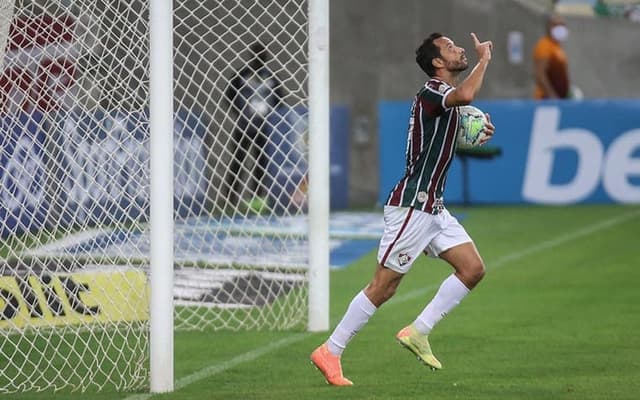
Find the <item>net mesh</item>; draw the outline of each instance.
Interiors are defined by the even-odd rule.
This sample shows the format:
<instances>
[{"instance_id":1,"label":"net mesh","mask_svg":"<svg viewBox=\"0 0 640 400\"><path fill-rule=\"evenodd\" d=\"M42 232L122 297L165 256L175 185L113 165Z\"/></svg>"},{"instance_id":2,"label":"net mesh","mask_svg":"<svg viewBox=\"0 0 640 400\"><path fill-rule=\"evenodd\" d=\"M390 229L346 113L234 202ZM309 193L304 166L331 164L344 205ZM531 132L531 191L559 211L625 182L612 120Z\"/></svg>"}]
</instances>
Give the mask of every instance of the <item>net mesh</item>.
<instances>
[{"instance_id":1,"label":"net mesh","mask_svg":"<svg viewBox=\"0 0 640 400\"><path fill-rule=\"evenodd\" d=\"M0 393L33 390L134 390L148 387L149 243L149 98L149 0L0 0L0 46L5 49L0 80L0 180L3 188L0 194ZM174 107L175 325L177 329L287 329L304 327L307 313L306 177L307 173L307 9L305 0L226 0L208 1L174 0Z\"/></svg>"}]
</instances>

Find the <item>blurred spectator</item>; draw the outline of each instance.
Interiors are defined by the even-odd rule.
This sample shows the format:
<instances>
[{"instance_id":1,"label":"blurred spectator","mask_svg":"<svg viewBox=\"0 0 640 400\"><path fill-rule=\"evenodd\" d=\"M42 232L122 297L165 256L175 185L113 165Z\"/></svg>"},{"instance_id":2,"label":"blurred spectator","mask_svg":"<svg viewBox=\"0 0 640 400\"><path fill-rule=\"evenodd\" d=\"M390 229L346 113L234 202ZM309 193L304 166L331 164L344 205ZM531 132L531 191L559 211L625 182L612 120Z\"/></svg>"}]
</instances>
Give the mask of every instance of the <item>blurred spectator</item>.
<instances>
[{"instance_id":1,"label":"blurred spectator","mask_svg":"<svg viewBox=\"0 0 640 400\"><path fill-rule=\"evenodd\" d=\"M535 83L536 83L534 95L535 99L545 99L568 98L570 93L570 83L568 71L568 59L566 54L562 47L562 43L568 38L569 31L563 18L556 14L552 14L547 18L546 25L546 32L544 36L540 38L534 48L533 55Z\"/></svg>"},{"instance_id":2,"label":"blurred spectator","mask_svg":"<svg viewBox=\"0 0 640 400\"><path fill-rule=\"evenodd\" d=\"M227 199L232 206L236 206L245 188L250 188L253 198L244 203L250 208L259 211L265 206L265 198L268 190L262 182L267 167L268 157L264 148L267 143L267 116L280 105L284 97L284 91L279 81L275 75L266 65L271 56L263 44L258 42L250 45L251 57L248 63L231 81L225 92L225 97L230 114L234 120L235 126L232 135L233 140L232 159L226 172L225 181L228 193ZM250 173L248 179L243 178L244 172Z\"/></svg>"},{"instance_id":3,"label":"blurred spectator","mask_svg":"<svg viewBox=\"0 0 640 400\"><path fill-rule=\"evenodd\" d=\"M625 17L631 21L633 22L640 23L640 4L633 4L628 6L625 10Z\"/></svg>"},{"instance_id":4,"label":"blurred spectator","mask_svg":"<svg viewBox=\"0 0 640 400\"><path fill-rule=\"evenodd\" d=\"M595 15L603 17L608 17L612 15L611 11L609 7L604 0L597 0L594 6L594 11Z\"/></svg>"},{"instance_id":5,"label":"blurred spectator","mask_svg":"<svg viewBox=\"0 0 640 400\"><path fill-rule=\"evenodd\" d=\"M626 1L615 1L597 0L593 8L595 14L602 17L612 17L625 18L636 23L640 22L640 2L632 0Z\"/></svg>"}]
</instances>

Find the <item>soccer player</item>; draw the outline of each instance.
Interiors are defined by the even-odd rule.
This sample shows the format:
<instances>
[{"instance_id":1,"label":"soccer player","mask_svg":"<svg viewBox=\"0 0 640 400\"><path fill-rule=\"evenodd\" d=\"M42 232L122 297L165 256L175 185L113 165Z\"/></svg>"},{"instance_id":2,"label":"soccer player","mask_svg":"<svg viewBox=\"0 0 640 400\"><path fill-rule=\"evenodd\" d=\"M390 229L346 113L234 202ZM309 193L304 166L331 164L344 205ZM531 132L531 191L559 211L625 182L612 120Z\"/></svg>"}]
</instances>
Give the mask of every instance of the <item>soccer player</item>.
<instances>
[{"instance_id":1,"label":"soccer player","mask_svg":"<svg viewBox=\"0 0 640 400\"><path fill-rule=\"evenodd\" d=\"M468 68L466 52L449 38L434 32L416 49L416 62L430 78L418 92L411 108L407 142L405 175L392 190L384 207L384 233L379 244L377 269L370 283L354 297L342 319L326 342L312 352L311 360L330 384L340 386L352 385L351 381L343 376L340 356L351 339L364 326L379 307L393 296L401 280L421 253L447 261L456 271L443 281L434 297L413 322L399 331L395 338L432 369L441 369L441 364L432 352L428 339L429 334L436 324L456 306L482 279L486 268L472 240L459 222L444 207L443 194L447 173L456 149L457 107L470 104L480 89L492 52L492 41L480 42L474 33L470 33L479 60L467 77L458 84L459 74ZM486 137L483 143L493 135L494 129L487 114Z\"/></svg>"}]
</instances>

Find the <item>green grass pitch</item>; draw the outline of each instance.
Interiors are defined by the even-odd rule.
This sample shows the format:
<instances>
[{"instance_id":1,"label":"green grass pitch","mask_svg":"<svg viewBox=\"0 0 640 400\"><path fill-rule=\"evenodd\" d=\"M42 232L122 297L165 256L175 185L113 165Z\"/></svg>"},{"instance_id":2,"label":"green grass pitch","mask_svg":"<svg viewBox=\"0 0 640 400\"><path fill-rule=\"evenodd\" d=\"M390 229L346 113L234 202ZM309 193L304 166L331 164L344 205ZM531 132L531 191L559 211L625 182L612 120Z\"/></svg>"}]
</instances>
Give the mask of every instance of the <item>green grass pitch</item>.
<instances>
[{"instance_id":1,"label":"green grass pitch","mask_svg":"<svg viewBox=\"0 0 640 400\"><path fill-rule=\"evenodd\" d=\"M413 320L451 270L444 262L423 257L416 262L393 299L379 310L346 350L343 359L344 372L356 385L346 388L329 387L309 362L309 354L329 333L285 332L177 332L175 338L176 392L153 396L143 393L30 393L1 396L5 399L177 399L297 399L485 399L489 400L544 399L639 399L640 393L640 206L621 206L523 207L497 207L451 208L453 213L466 215L463 223L476 242L488 267L485 279L431 334L431 344L445 369L432 373L393 340L396 331ZM371 278L375 263L375 251L352 265L331 273L331 327L335 326L352 297Z\"/></svg>"}]
</instances>

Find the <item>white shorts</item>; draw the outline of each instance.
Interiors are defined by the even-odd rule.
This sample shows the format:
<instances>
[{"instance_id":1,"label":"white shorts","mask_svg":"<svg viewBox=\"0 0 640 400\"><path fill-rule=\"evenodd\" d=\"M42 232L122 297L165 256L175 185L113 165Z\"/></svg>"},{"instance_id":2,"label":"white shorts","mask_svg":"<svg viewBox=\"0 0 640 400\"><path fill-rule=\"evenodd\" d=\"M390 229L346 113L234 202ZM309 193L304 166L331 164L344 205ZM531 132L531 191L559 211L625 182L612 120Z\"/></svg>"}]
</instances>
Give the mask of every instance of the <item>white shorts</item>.
<instances>
[{"instance_id":1,"label":"white shorts","mask_svg":"<svg viewBox=\"0 0 640 400\"><path fill-rule=\"evenodd\" d=\"M385 227L383 236L380 242L378 253L378 261L381 265L403 274L408 272L416 258L423 252L432 257L437 257L443 252L462 243L473 242L463 227L446 209L435 215L429 214L412 208L389 206L384 206L384 221Z\"/></svg>"}]
</instances>

